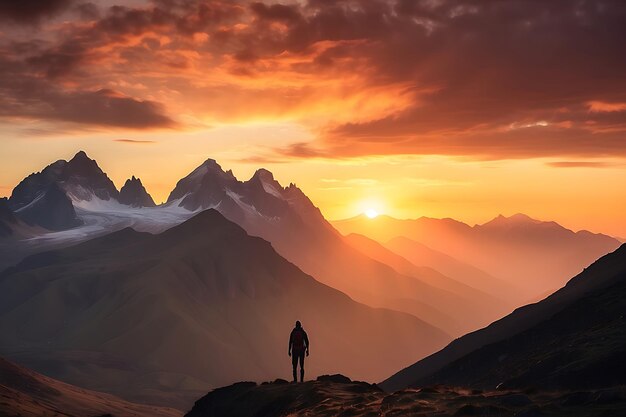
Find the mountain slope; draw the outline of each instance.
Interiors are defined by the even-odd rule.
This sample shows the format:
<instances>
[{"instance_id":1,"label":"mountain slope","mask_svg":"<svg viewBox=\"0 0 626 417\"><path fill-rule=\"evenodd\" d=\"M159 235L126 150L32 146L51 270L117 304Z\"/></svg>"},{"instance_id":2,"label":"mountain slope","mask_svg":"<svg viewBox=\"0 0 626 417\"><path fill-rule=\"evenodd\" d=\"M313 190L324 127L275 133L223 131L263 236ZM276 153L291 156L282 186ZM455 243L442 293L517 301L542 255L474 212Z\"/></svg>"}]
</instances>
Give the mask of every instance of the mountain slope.
<instances>
[{"instance_id":1,"label":"mountain slope","mask_svg":"<svg viewBox=\"0 0 626 417\"><path fill-rule=\"evenodd\" d=\"M626 352L626 340L623 313L626 309L626 244L616 251L598 260L573 279L563 288L544 300L518 309L511 314L487 327L456 340L440 351L395 374L382 384L386 389L393 390L418 384L428 384L434 382L494 387L503 382L505 386L585 387L592 386L603 386L626 383L623 357Z\"/></svg>"},{"instance_id":2,"label":"mountain slope","mask_svg":"<svg viewBox=\"0 0 626 417\"><path fill-rule=\"evenodd\" d=\"M426 266L431 268L453 278L459 282L495 297L514 303L519 296L517 288L513 285L495 277L484 271L441 252L434 250L423 244L404 237L397 237L385 243L385 247L416 265Z\"/></svg>"},{"instance_id":3,"label":"mountain slope","mask_svg":"<svg viewBox=\"0 0 626 417\"><path fill-rule=\"evenodd\" d=\"M52 231L67 229L81 225L82 221L77 216L72 202L61 188L56 183L52 183L45 188L40 190L36 198L29 203L16 209L15 214L18 218L27 224L33 226L39 226Z\"/></svg>"},{"instance_id":4,"label":"mountain slope","mask_svg":"<svg viewBox=\"0 0 626 417\"><path fill-rule=\"evenodd\" d=\"M377 242L362 235L352 234L345 237L346 241L355 248L373 259L389 265L402 274L416 278L427 285L421 292L421 301L425 303L436 303L437 308L452 317L464 317L460 322L463 334L488 324L512 310L512 306L486 293L448 277L429 267L417 267L406 259L386 248ZM443 290L444 294L434 292L432 288ZM450 297L451 293L456 297Z\"/></svg>"},{"instance_id":5,"label":"mountain slope","mask_svg":"<svg viewBox=\"0 0 626 417\"><path fill-rule=\"evenodd\" d=\"M74 416L85 416L108 415L119 417L174 417L182 415L179 411L167 408L141 405L130 403L110 395L83 389L61 382L16 365L0 357L0 415L8 417Z\"/></svg>"},{"instance_id":6,"label":"mountain slope","mask_svg":"<svg viewBox=\"0 0 626 417\"><path fill-rule=\"evenodd\" d=\"M183 407L208 388L244 379L269 379L290 374L291 363L286 354L286 341L294 321L300 318L309 333L312 345L306 372L318 373L339 371L372 380L435 350L449 340L446 334L410 315L389 310L373 309L353 301L342 293L319 283L279 256L267 241L247 235L244 230L214 210L208 210L157 236L126 229L66 249L33 255L0 275L0 352L19 363L65 381L94 390L109 392L127 399Z\"/></svg>"}]
</instances>

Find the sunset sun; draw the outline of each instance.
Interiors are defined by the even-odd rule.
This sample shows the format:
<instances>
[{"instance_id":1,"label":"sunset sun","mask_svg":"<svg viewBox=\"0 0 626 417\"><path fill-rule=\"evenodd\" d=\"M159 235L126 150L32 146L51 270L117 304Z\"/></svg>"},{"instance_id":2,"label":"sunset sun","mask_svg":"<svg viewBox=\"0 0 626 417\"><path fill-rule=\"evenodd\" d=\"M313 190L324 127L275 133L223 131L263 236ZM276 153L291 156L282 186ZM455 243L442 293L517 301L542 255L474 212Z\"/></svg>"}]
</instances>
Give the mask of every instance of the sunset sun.
<instances>
[{"instance_id":1,"label":"sunset sun","mask_svg":"<svg viewBox=\"0 0 626 417\"><path fill-rule=\"evenodd\" d=\"M371 219L376 218L379 214L380 213L376 210L372 208L368 208L370 209L365 210L364 214L369 218Z\"/></svg>"}]
</instances>

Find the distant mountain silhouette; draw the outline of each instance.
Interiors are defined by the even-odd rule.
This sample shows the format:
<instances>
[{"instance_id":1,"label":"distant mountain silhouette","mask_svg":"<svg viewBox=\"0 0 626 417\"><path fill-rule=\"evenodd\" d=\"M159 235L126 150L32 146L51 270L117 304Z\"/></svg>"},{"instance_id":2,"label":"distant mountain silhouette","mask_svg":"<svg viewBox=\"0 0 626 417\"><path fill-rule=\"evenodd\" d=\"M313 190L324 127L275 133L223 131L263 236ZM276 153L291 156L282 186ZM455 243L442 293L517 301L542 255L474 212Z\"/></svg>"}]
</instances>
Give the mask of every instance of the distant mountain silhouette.
<instances>
[{"instance_id":1,"label":"distant mountain silhouette","mask_svg":"<svg viewBox=\"0 0 626 417\"><path fill-rule=\"evenodd\" d=\"M434 250L423 244L404 237L397 237L385 243L385 247L397 254L404 257L408 260L416 265L420 265L427 266L447 275L464 284L472 287L505 301L515 304L518 300L519 296L518 289L511 283L506 282L493 276L486 272L441 252Z\"/></svg>"},{"instance_id":2,"label":"distant mountain silhouette","mask_svg":"<svg viewBox=\"0 0 626 417\"><path fill-rule=\"evenodd\" d=\"M36 370L82 387L108 392L130 400L186 407L209 388L244 379L268 379L290 375L291 364L287 354L287 339L295 318L302 320L312 342L311 355L307 362L307 374L338 371L373 381L443 346L450 338L434 327L410 315L389 310L371 308L353 301L343 293L321 284L278 255L267 241L252 236L214 210L207 210L157 236L126 229L64 249L34 255L0 274L0 354Z\"/></svg>"},{"instance_id":3,"label":"distant mountain silhouette","mask_svg":"<svg viewBox=\"0 0 626 417\"><path fill-rule=\"evenodd\" d=\"M118 199L120 203L134 207L155 207L156 205L154 201L141 182L141 180L132 175L132 178L128 179L120 190Z\"/></svg>"},{"instance_id":4,"label":"distant mountain silhouette","mask_svg":"<svg viewBox=\"0 0 626 417\"><path fill-rule=\"evenodd\" d=\"M399 220L384 215L370 220L362 217L332 223L343 233L361 233L385 243L398 236L405 237L478 268L517 287L518 303L538 299L547 292L552 292L561 287L572 276L599 257L618 248L621 242L609 236L582 231L574 232L555 223L536 220L522 214L509 217L500 216L482 225L470 226L452 219L433 219L424 217L414 220ZM415 263L404 251L403 256Z\"/></svg>"},{"instance_id":5,"label":"distant mountain silhouette","mask_svg":"<svg viewBox=\"0 0 626 417\"><path fill-rule=\"evenodd\" d=\"M408 260L386 248L377 242L362 235L350 234L345 237L346 241L352 246L371 258L390 266L402 274L416 278L419 282L425 284L423 288L416 297L425 304L433 304L436 308L445 313L454 320L459 332L452 335L460 335L484 326L512 310L514 305L505 303L499 298L477 289L480 285L473 287L448 277L429 267L418 267ZM505 283L493 282L497 280L490 277L488 289L490 293L495 293L494 286L501 289L506 287ZM475 284L465 269L460 275L468 283ZM443 323L435 322L439 327L446 328ZM501 287L494 285L501 283ZM412 249L411 254L416 253Z\"/></svg>"},{"instance_id":6,"label":"distant mountain silhouette","mask_svg":"<svg viewBox=\"0 0 626 417\"><path fill-rule=\"evenodd\" d=\"M384 389L395 390L411 386L439 383L479 388L512 387L538 387L552 389L586 389L626 384L626 340L624 312L626 308L626 244L614 252L604 256L568 282L566 286L544 300L521 308L487 327L456 340L440 351L397 373L382 383Z\"/></svg>"},{"instance_id":7,"label":"distant mountain silhouette","mask_svg":"<svg viewBox=\"0 0 626 417\"><path fill-rule=\"evenodd\" d=\"M173 409L129 403L111 395L87 390L61 382L37 373L0 358L0 415L5 416L35 417L50 416L90 416L143 417L175 417L180 416L180 412Z\"/></svg>"}]
</instances>

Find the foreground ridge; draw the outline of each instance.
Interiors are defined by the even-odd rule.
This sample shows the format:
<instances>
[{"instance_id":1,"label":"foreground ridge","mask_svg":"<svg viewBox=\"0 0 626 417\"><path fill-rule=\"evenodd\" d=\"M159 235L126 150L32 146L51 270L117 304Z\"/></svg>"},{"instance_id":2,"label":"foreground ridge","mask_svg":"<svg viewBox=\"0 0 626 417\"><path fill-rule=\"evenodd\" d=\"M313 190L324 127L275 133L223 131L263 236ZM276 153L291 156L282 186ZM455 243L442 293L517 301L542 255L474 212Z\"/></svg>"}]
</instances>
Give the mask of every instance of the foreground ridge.
<instances>
[{"instance_id":1,"label":"foreground ridge","mask_svg":"<svg viewBox=\"0 0 626 417\"><path fill-rule=\"evenodd\" d=\"M553 415L558 416L599 415L605 412L615 412L617 416L626 411L626 391L624 387L592 391L561 392L511 391L491 391L473 390L444 386L435 386L418 389L407 389L390 394L383 391L375 384L353 381L342 375L328 375L303 383L291 384L283 379L258 385L254 382L242 382L214 390L196 402L193 408L185 417L212 417L216 416L247 417L258 416L273 417L297 415L302 416L462 416L466 415L513 416L534 416Z\"/></svg>"}]
</instances>

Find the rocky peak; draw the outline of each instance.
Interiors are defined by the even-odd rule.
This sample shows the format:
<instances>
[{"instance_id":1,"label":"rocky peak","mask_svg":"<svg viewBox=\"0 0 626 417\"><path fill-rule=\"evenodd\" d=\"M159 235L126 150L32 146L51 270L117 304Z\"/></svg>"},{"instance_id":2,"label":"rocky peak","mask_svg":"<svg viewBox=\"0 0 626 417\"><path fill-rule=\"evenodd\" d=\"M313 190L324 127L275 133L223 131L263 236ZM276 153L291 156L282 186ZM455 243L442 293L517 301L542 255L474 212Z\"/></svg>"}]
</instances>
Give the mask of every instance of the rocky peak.
<instances>
[{"instance_id":1,"label":"rocky peak","mask_svg":"<svg viewBox=\"0 0 626 417\"><path fill-rule=\"evenodd\" d=\"M266 169L262 168L257 170L248 182L248 183L258 187L259 186L267 193L272 195L278 198L283 199L283 194L284 190L280 183L274 178L273 173Z\"/></svg>"},{"instance_id":2,"label":"rocky peak","mask_svg":"<svg viewBox=\"0 0 626 417\"><path fill-rule=\"evenodd\" d=\"M79 151L64 167L63 177L68 178L72 176L100 176L104 174L95 160L89 158L84 151Z\"/></svg>"},{"instance_id":3,"label":"rocky peak","mask_svg":"<svg viewBox=\"0 0 626 417\"><path fill-rule=\"evenodd\" d=\"M272 172L264 168L259 168L261 169L257 169L252 178L257 178L264 181L270 182L275 181L274 177Z\"/></svg>"},{"instance_id":4,"label":"rocky peak","mask_svg":"<svg viewBox=\"0 0 626 417\"><path fill-rule=\"evenodd\" d=\"M143 185L140 179L133 176L127 180L120 191L119 198L120 203L136 207L155 207L156 205L154 201Z\"/></svg>"}]
</instances>

